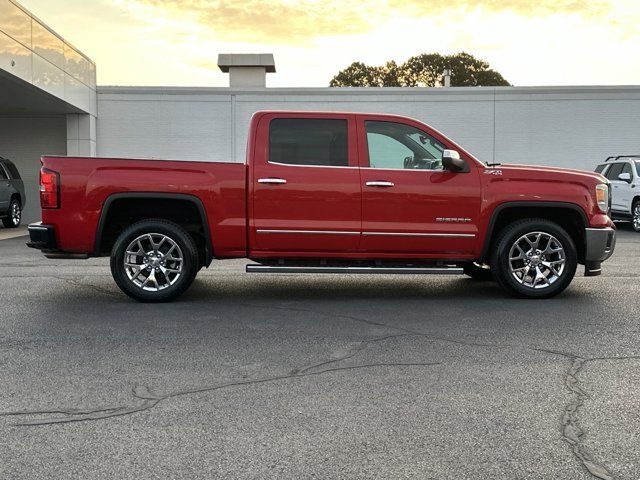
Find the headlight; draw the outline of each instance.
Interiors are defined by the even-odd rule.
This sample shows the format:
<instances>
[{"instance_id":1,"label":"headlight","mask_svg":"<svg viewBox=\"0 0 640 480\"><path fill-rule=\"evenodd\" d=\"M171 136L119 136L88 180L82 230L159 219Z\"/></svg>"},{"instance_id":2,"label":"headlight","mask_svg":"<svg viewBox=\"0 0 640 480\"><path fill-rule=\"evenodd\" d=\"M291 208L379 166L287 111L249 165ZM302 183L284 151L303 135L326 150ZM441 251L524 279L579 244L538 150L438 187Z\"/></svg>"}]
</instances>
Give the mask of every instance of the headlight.
<instances>
[{"instance_id":1,"label":"headlight","mask_svg":"<svg viewBox=\"0 0 640 480\"><path fill-rule=\"evenodd\" d=\"M599 209L604 213L608 213L609 195L609 188L607 184L598 184L596 187L596 198Z\"/></svg>"}]
</instances>

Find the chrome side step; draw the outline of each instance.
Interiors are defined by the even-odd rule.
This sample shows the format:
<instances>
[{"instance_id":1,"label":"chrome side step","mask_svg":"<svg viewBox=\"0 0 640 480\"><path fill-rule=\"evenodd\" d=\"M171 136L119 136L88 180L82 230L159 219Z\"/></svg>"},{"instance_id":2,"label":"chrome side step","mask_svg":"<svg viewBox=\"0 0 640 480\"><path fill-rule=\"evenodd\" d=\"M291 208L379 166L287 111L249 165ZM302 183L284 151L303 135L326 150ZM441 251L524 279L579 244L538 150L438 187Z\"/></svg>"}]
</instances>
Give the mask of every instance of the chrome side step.
<instances>
[{"instance_id":1,"label":"chrome side step","mask_svg":"<svg viewBox=\"0 0 640 480\"><path fill-rule=\"evenodd\" d=\"M246 267L246 273L295 273L300 274L304 273L327 274L424 274L447 275L459 275L463 274L463 269L459 267L364 267L354 266L350 267L312 266L276 266L253 264L248 264Z\"/></svg>"}]
</instances>

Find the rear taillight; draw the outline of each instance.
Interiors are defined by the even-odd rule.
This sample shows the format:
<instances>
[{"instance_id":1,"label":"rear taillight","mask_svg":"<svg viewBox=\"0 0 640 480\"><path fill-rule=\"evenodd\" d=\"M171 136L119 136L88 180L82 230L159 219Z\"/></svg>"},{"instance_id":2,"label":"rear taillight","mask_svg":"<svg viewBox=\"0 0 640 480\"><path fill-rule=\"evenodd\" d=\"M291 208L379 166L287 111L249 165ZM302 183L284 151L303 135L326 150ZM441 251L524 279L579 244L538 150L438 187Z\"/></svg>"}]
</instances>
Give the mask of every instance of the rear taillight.
<instances>
[{"instance_id":1,"label":"rear taillight","mask_svg":"<svg viewBox=\"0 0 640 480\"><path fill-rule=\"evenodd\" d=\"M56 172L45 168L41 168L40 175L40 196L41 208L46 209L54 209L59 208L60 204L59 194L60 188L59 174Z\"/></svg>"}]
</instances>

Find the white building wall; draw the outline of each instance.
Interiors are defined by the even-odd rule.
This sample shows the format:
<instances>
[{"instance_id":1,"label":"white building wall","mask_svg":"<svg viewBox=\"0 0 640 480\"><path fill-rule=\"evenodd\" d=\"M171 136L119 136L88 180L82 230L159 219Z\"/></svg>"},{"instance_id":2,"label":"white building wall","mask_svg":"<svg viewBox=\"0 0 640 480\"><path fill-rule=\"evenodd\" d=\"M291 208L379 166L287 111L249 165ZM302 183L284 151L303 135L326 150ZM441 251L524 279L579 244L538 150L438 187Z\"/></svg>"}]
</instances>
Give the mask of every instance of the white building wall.
<instances>
[{"instance_id":1,"label":"white building wall","mask_svg":"<svg viewBox=\"0 0 640 480\"><path fill-rule=\"evenodd\" d=\"M549 87L418 89L258 89L248 90L225 88L149 88L103 87L98 90L97 140L99 156L147 157L191 160L244 162L249 119L255 111L267 109L296 110L320 110L391 113L414 117L435 127L485 161L541 164L591 169L606 156L618 153L640 153L640 87Z\"/></svg>"},{"instance_id":2,"label":"white building wall","mask_svg":"<svg viewBox=\"0 0 640 480\"><path fill-rule=\"evenodd\" d=\"M0 156L11 159L16 165L25 184L26 206L23 212L23 223L40 220L39 182L40 158L44 151L49 155L65 155L67 150L66 139L66 119L64 115L57 116L0 116Z\"/></svg>"},{"instance_id":3,"label":"white building wall","mask_svg":"<svg viewBox=\"0 0 640 480\"><path fill-rule=\"evenodd\" d=\"M206 94L194 89L133 89L129 88L115 89L104 89L99 96L97 127L97 148L98 156L107 157L136 157L187 160L232 161L232 113L231 96L227 94Z\"/></svg>"}]
</instances>

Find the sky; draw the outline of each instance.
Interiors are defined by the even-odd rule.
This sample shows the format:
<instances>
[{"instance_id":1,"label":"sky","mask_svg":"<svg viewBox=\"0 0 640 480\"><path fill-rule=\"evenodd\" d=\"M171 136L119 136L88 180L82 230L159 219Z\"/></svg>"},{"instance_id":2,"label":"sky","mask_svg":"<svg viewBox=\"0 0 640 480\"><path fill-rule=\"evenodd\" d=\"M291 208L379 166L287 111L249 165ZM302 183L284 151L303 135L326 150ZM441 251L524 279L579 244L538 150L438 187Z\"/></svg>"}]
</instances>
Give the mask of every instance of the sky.
<instances>
[{"instance_id":1,"label":"sky","mask_svg":"<svg viewBox=\"0 0 640 480\"><path fill-rule=\"evenodd\" d=\"M464 51L486 61L513 85L599 85L640 84L640 0L248 0L17 0L24 6L97 63L98 85L228 86L228 77L217 69L217 53L274 53L277 73L267 75L267 85L273 87L325 87L336 73L356 60L375 66L393 60L399 63L424 52L448 54Z\"/></svg>"}]
</instances>

